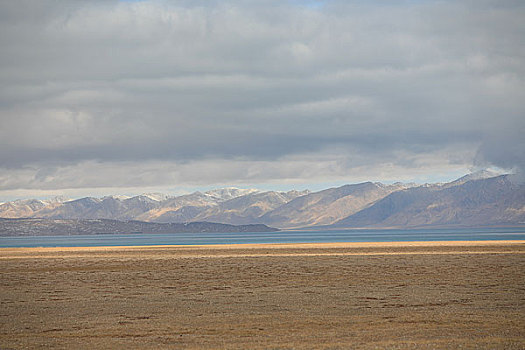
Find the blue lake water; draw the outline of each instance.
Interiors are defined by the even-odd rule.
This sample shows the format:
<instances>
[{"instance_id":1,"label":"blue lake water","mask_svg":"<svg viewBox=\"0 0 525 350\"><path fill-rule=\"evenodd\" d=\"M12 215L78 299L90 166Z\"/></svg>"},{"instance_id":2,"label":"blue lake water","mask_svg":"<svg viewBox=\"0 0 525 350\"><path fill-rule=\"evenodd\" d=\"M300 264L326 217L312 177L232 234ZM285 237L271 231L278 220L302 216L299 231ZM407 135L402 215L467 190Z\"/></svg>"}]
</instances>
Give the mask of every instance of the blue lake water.
<instances>
[{"instance_id":1,"label":"blue lake water","mask_svg":"<svg viewBox=\"0 0 525 350\"><path fill-rule=\"evenodd\" d=\"M431 229L409 230L352 230L288 231L257 233L185 233L163 234L114 234L92 235L52 236L9 237L0 237L0 247L67 247L90 246L128 246L151 245L196 245L229 244L276 243L320 243L349 242L378 242L401 241L432 241L514 240L525 240L525 227L520 228L495 228L473 229Z\"/></svg>"}]
</instances>

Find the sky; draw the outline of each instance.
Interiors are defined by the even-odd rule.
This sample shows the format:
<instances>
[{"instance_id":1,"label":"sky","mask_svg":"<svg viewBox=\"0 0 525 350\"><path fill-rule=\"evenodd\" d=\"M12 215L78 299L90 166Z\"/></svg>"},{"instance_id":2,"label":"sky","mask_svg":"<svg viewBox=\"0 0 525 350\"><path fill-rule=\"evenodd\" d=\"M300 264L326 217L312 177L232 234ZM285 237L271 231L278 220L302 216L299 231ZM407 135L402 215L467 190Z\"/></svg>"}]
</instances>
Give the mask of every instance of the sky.
<instances>
[{"instance_id":1,"label":"sky","mask_svg":"<svg viewBox=\"0 0 525 350\"><path fill-rule=\"evenodd\" d=\"M525 1L363 1L314 0L212 1L94 1L0 0L0 201L61 195L72 197L161 192L174 194L228 186L279 190L316 189L365 181L435 182L452 180L474 170L487 168L519 173L525 164Z\"/></svg>"}]
</instances>

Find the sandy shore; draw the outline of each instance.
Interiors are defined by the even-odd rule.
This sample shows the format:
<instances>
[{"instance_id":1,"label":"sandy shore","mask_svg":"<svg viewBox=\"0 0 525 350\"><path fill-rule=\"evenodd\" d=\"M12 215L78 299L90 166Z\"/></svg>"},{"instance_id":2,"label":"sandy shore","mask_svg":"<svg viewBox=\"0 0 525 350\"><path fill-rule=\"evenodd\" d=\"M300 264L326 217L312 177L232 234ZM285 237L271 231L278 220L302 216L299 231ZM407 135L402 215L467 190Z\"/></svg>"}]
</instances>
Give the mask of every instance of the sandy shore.
<instances>
[{"instance_id":1,"label":"sandy shore","mask_svg":"<svg viewBox=\"0 0 525 350\"><path fill-rule=\"evenodd\" d=\"M120 348L263 348L278 349L317 348L438 348L525 349L525 243L521 241L484 241L480 242L423 242L182 246L45 248L0 248L0 326L0 349L61 348L65 349Z\"/></svg>"}]
</instances>

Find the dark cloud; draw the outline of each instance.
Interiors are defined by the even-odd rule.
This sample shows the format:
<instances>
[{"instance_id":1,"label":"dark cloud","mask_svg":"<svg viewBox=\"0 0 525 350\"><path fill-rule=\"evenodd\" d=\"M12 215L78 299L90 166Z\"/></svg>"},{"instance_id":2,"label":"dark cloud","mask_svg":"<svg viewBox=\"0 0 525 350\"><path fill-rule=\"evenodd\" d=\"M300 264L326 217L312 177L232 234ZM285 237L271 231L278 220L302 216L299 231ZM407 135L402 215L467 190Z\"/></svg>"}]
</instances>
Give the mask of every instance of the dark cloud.
<instances>
[{"instance_id":1,"label":"dark cloud","mask_svg":"<svg viewBox=\"0 0 525 350\"><path fill-rule=\"evenodd\" d=\"M138 1L17 1L0 3L0 189L77 187L148 186L178 182L210 183L302 179L306 181L322 181L352 173L355 178L385 174L380 170L393 166L391 177L434 172L440 167L452 172L478 165L523 169L525 77L525 8L520 1L426 1L420 2L306 1ZM216 179L188 170L187 165L207 171L225 163L234 170L215 172ZM178 175L150 176L157 165L161 173L167 167ZM80 172L107 171L102 179ZM143 177L126 174L131 167Z\"/></svg>"},{"instance_id":2,"label":"dark cloud","mask_svg":"<svg viewBox=\"0 0 525 350\"><path fill-rule=\"evenodd\" d=\"M525 128L519 127L514 130L508 130L500 135L495 134L485 139L479 148L475 158L474 165L481 167L486 167L492 165L506 169L511 169L517 172L525 172L525 136Z\"/></svg>"}]
</instances>

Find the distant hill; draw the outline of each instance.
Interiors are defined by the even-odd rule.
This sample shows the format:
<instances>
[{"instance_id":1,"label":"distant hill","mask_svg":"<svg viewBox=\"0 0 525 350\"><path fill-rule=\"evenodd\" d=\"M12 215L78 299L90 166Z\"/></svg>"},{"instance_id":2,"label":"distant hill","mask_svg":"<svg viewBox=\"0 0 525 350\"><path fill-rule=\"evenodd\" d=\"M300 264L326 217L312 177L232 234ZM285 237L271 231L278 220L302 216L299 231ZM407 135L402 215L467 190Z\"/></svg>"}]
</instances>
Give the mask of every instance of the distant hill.
<instances>
[{"instance_id":1,"label":"distant hill","mask_svg":"<svg viewBox=\"0 0 525 350\"><path fill-rule=\"evenodd\" d=\"M274 232L279 230L260 224L239 226L223 224L203 222L195 222L184 224L173 223L169 224L152 223L137 221L122 221L103 219L94 220L56 219L31 219L0 219L0 236L73 235L110 234L131 234L178 233L227 232Z\"/></svg>"},{"instance_id":2,"label":"distant hill","mask_svg":"<svg viewBox=\"0 0 525 350\"><path fill-rule=\"evenodd\" d=\"M210 222L234 225L261 224L281 228L321 227L344 228L369 227L383 228L390 227L435 227L454 226L475 227L501 225L525 226L525 186L512 175L499 175L486 171L479 171L462 177L452 182L419 185L397 183L389 185L373 182L346 185L316 192L302 191L291 191L287 192L269 191L264 192L253 189L224 188L205 192L197 192L180 196L169 196L157 193L131 197L119 196L109 196L101 198L88 197L72 200L61 198L46 201L34 199L19 200L0 204L0 218L39 218L63 220L115 220L123 222L134 221L171 224L198 222Z\"/></svg>"}]
</instances>

